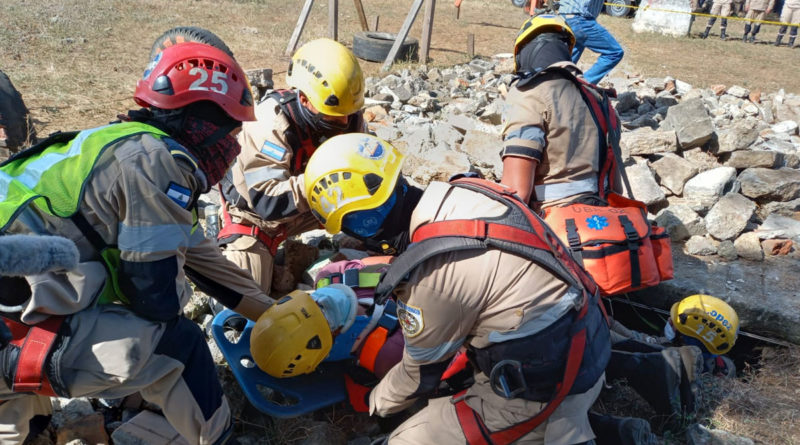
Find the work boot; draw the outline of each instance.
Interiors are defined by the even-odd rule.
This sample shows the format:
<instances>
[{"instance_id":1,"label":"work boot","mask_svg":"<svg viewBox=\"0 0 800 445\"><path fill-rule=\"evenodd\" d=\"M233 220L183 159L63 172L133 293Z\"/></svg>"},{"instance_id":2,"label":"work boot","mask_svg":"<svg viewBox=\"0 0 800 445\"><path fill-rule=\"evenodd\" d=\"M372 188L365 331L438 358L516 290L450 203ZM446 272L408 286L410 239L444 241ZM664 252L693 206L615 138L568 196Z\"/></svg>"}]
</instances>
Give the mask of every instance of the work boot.
<instances>
[{"instance_id":1,"label":"work boot","mask_svg":"<svg viewBox=\"0 0 800 445\"><path fill-rule=\"evenodd\" d=\"M775 42L775 46L779 46L781 45L781 41L783 37L785 34L787 27L785 26L781 26Z\"/></svg>"},{"instance_id":2,"label":"work boot","mask_svg":"<svg viewBox=\"0 0 800 445\"><path fill-rule=\"evenodd\" d=\"M748 34L746 33L744 34L742 39L744 43L747 43L748 41Z\"/></svg>"},{"instance_id":3,"label":"work boot","mask_svg":"<svg viewBox=\"0 0 800 445\"><path fill-rule=\"evenodd\" d=\"M748 42L748 34L749 34L751 30L751 26L749 23L745 25L744 29L743 42L746 43Z\"/></svg>"},{"instance_id":4,"label":"work boot","mask_svg":"<svg viewBox=\"0 0 800 445\"><path fill-rule=\"evenodd\" d=\"M607 380L625 379L630 386L650 404L657 414L669 418L681 418L681 380L683 367L680 353L678 348L668 348L660 352L642 353L634 353L619 351L612 348L612 355L606 369Z\"/></svg>"},{"instance_id":5,"label":"work boot","mask_svg":"<svg viewBox=\"0 0 800 445\"><path fill-rule=\"evenodd\" d=\"M726 29L724 28L722 29L721 30L720 39L723 40L727 40Z\"/></svg>"},{"instance_id":6,"label":"work boot","mask_svg":"<svg viewBox=\"0 0 800 445\"><path fill-rule=\"evenodd\" d=\"M680 355L683 367L680 385L681 399L681 408L685 414L691 414L695 413L697 408L700 404L701 390L699 386L699 377L704 369L704 358L701 350L695 346L683 346L675 349L677 349Z\"/></svg>"},{"instance_id":7,"label":"work boot","mask_svg":"<svg viewBox=\"0 0 800 445\"><path fill-rule=\"evenodd\" d=\"M629 417L624 418L598 414L590 411L588 415L591 428L596 436L595 441L597 445L655 445L660 443L657 437L651 433L651 426L645 419Z\"/></svg>"},{"instance_id":8,"label":"work boot","mask_svg":"<svg viewBox=\"0 0 800 445\"><path fill-rule=\"evenodd\" d=\"M701 35L702 40L703 39L705 39L708 37L711 27L709 26L707 26L705 30Z\"/></svg>"},{"instance_id":9,"label":"work boot","mask_svg":"<svg viewBox=\"0 0 800 445\"><path fill-rule=\"evenodd\" d=\"M793 49L796 36L791 34L788 43L788 47Z\"/></svg>"}]
</instances>

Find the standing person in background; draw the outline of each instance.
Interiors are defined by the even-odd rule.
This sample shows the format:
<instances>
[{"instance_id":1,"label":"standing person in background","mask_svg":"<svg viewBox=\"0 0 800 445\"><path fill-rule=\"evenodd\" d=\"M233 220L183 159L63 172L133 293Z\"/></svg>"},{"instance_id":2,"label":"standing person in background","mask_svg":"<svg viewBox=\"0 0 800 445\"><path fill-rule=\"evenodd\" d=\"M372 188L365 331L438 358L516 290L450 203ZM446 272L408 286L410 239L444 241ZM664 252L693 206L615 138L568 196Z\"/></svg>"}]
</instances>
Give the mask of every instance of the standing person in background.
<instances>
[{"instance_id":1,"label":"standing person in background","mask_svg":"<svg viewBox=\"0 0 800 445\"><path fill-rule=\"evenodd\" d=\"M760 21L764 19L765 15L770 13L774 6L775 0L747 0L745 7L746 14L745 19L751 20L745 24L743 40L746 44L748 41L748 34L752 31L749 40L750 43L755 43L755 37L760 30L761 24L757 23L752 27L753 20Z\"/></svg>"},{"instance_id":2,"label":"standing person in background","mask_svg":"<svg viewBox=\"0 0 800 445\"><path fill-rule=\"evenodd\" d=\"M217 236L227 258L250 272L266 294L271 290L274 258L278 246L286 237L317 228L319 224L310 212L304 195L303 174L306 162L319 145L327 139L339 134L366 131L361 109L364 102L364 78L357 59L346 47L331 39L318 39L305 44L294 53L287 75L288 90L273 90L256 107L257 121L247 123L238 137L243 149L232 169L221 182L222 198L222 228Z\"/></svg>"},{"instance_id":3,"label":"standing person in background","mask_svg":"<svg viewBox=\"0 0 800 445\"><path fill-rule=\"evenodd\" d=\"M720 39L725 40L727 39L726 29L727 27L727 17L731 14L732 0L714 0L711 7L710 14L714 16L722 16L720 27ZM716 17L711 17L708 22L705 30L701 36L705 40L708 36L710 31L716 20Z\"/></svg>"},{"instance_id":4,"label":"standing person in background","mask_svg":"<svg viewBox=\"0 0 800 445\"><path fill-rule=\"evenodd\" d=\"M775 43L775 46L781 46L781 41L785 35L788 26L792 26L788 43L789 48L794 47L794 44L800 24L800 0L786 0L783 5L779 22L792 24L790 25L782 25L779 30Z\"/></svg>"},{"instance_id":5,"label":"standing person in background","mask_svg":"<svg viewBox=\"0 0 800 445\"><path fill-rule=\"evenodd\" d=\"M624 50L608 30L599 24L596 20L603 8L604 0L560 0L559 14L565 19L575 36L575 43L572 52L572 62L577 63L586 47L599 55L597 61L584 73L584 77L589 83L597 84L621 61L624 55Z\"/></svg>"}]
</instances>

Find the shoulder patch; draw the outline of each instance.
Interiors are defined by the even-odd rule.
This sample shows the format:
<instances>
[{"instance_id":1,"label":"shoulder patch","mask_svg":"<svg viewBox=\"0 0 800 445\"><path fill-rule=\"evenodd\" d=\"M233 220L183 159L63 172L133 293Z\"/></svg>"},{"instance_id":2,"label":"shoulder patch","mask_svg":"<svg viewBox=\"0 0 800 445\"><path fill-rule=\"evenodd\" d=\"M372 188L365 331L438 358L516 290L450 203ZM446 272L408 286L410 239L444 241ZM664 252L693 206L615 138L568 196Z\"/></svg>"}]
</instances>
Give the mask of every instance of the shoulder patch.
<instances>
[{"instance_id":1,"label":"shoulder patch","mask_svg":"<svg viewBox=\"0 0 800 445\"><path fill-rule=\"evenodd\" d=\"M398 305L397 314L398 321L404 333L407 337L412 338L418 335L423 331L424 323L422 309L414 306L408 305L398 299L397 304Z\"/></svg>"},{"instance_id":2,"label":"shoulder patch","mask_svg":"<svg viewBox=\"0 0 800 445\"><path fill-rule=\"evenodd\" d=\"M278 145L267 140L265 141L260 150L260 152L276 160L281 161L284 159L286 153L286 149Z\"/></svg>"},{"instance_id":3,"label":"shoulder patch","mask_svg":"<svg viewBox=\"0 0 800 445\"><path fill-rule=\"evenodd\" d=\"M188 208L191 201L192 195L191 190L174 182L170 182L168 187L165 192L167 196L177 204L186 210Z\"/></svg>"}]
</instances>

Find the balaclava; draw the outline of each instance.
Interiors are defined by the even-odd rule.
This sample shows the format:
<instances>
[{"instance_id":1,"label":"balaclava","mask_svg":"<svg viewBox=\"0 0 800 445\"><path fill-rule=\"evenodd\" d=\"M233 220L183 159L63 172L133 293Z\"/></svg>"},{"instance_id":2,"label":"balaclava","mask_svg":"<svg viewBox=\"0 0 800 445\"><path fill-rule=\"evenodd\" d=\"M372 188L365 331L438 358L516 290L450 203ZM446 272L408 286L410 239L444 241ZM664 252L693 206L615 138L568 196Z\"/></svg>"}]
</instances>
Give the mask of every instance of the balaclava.
<instances>
[{"instance_id":1,"label":"balaclava","mask_svg":"<svg viewBox=\"0 0 800 445\"><path fill-rule=\"evenodd\" d=\"M359 240L363 241L369 251L379 252L385 255L395 255L403 252L409 245L409 225L413 211L419 202L423 193L422 189L409 185L401 175L395 187L396 201L392 209L385 219L383 224L374 236L367 238L362 237L343 228L343 232Z\"/></svg>"},{"instance_id":2,"label":"balaclava","mask_svg":"<svg viewBox=\"0 0 800 445\"><path fill-rule=\"evenodd\" d=\"M523 46L517 57L518 74L529 73L535 73L540 71L555 63L565 61L571 61L571 55L569 49L569 44L567 35L562 33L544 33L539 35Z\"/></svg>"},{"instance_id":3,"label":"balaclava","mask_svg":"<svg viewBox=\"0 0 800 445\"><path fill-rule=\"evenodd\" d=\"M155 108L138 110L129 112L126 120L138 121L152 125L166 132L197 158L200 168L206 176L207 182L205 192L220 181L242 149L235 137L230 134L235 128L240 127L241 123L227 115L220 107L210 101L199 101L176 110L166 110Z\"/></svg>"}]
</instances>

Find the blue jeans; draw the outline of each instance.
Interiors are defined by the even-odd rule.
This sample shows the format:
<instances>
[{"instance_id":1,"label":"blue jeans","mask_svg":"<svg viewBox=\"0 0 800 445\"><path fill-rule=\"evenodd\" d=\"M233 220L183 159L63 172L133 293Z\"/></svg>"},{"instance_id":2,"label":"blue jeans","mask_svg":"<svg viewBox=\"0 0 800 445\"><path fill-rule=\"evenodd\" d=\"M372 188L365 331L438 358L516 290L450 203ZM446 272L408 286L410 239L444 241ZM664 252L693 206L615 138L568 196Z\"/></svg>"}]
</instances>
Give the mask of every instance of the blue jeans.
<instances>
[{"instance_id":1,"label":"blue jeans","mask_svg":"<svg viewBox=\"0 0 800 445\"><path fill-rule=\"evenodd\" d=\"M596 84L622 60L624 54L624 50L610 33L595 20L579 16L565 18L576 38L576 43L572 53L572 63L577 63L586 47L599 55L595 64L584 73L584 77L588 82Z\"/></svg>"}]
</instances>

